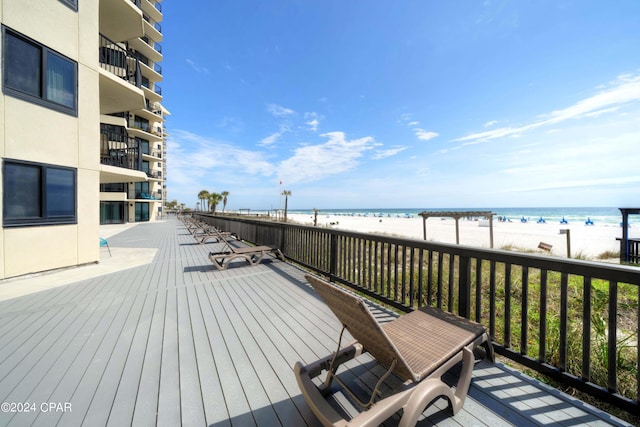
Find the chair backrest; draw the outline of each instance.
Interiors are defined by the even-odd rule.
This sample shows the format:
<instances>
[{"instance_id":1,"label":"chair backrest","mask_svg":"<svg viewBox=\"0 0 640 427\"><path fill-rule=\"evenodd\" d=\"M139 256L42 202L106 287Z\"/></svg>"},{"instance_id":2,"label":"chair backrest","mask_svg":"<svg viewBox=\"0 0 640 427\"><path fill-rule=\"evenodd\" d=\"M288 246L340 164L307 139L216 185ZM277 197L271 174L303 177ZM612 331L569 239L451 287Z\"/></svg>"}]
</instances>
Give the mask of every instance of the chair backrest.
<instances>
[{"instance_id":1,"label":"chair backrest","mask_svg":"<svg viewBox=\"0 0 640 427\"><path fill-rule=\"evenodd\" d=\"M101 247L104 246L108 245L108 241L105 239L101 237L100 238L100 245Z\"/></svg>"},{"instance_id":2,"label":"chair backrest","mask_svg":"<svg viewBox=\"0 0 640 427\"><path fill-rule=\"evenodd\" d=\"M363 299L345 291L329 283L312 276L304 276L354 338L380 363L388 368L396 361L394 372L404 379L417 380L417 376L410 368L396 347L369 310Z\"/></svg>"}]
</instances>

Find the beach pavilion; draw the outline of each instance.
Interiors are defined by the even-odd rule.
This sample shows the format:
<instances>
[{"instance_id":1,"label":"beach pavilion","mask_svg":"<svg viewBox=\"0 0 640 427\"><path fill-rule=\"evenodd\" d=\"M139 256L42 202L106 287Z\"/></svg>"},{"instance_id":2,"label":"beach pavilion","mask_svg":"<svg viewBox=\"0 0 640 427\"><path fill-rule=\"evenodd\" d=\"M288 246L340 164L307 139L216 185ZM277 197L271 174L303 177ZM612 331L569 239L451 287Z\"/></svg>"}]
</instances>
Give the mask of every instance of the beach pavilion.
<instances>
[{"instance_id":1,"label":"beach pavilion","mask_svg":"<svg viewBox=\"0 0 640 427\"><path fill-rule=\"evenodd\" d=\"M482 217L488 219L489 223L490 241L490 248L493 248L494 244L493 233L493 219L494 213L490 211L424 211L419 214L423 219L423 232L424 240L427 240L426 222L428 218L432 217L449 218L455 218L456 238L456 244L460 243L459 234L459 222L460 218Z\"/></svg>"}]
</instances>

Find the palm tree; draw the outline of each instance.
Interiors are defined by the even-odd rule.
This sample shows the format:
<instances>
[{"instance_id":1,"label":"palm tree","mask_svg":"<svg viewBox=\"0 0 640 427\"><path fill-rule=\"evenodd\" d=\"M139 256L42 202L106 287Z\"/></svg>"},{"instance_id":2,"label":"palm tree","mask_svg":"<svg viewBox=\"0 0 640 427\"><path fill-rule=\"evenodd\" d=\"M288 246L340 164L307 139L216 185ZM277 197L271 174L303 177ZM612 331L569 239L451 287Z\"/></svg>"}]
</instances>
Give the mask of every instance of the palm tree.
<instances>
[{"instance_id":1,"label":"palm tree","mask_svg":"<svg viewBox=\"0 0 640 427\"><path fill-rule=\"evenodd\" d=\"M222 202L223 197L221 194L217 193L213 192L215 193L210 193L208 199L209 204L212 206L212 212L215 213L216 207L220 202L221 200Z\"/></svg>"},{"instance_id":2,"label":"palm tree","mask_svg":"<svg viewBox=\"0 0 640 427\"><path fill-rule=\"evenodd\" d=\"M284 218L284 222L288 221L287 220L288 202L288 197L292 195L292 192L287 190L284 190L281 194L285 196L285 205Z\"/></svg>"},{"instance_id":3,"label":"palm tree","mask_svg":"<svg viewBox=\"0 0 640 427\"><path fill-rule=\"evenodd\" d=\"M209 196L209 192L206 190L201 190L198 194L198 199L203 201L202 206L202 210L205 210L205 206L204 202L205 200L208 201ZM206 210L208 210L207 208Z\"/></svg>"},{"instance_id":4,"label":"palm tree","mask_svg":"<svg viewBox=\"0 0 640 427\"><path fill-rule=\"evenodd\" d=\"M225 211L228 199L229 193L228 191L224 191L220 194L223 196L223 214L224 212Z\"/></svg>"}]
</instances>

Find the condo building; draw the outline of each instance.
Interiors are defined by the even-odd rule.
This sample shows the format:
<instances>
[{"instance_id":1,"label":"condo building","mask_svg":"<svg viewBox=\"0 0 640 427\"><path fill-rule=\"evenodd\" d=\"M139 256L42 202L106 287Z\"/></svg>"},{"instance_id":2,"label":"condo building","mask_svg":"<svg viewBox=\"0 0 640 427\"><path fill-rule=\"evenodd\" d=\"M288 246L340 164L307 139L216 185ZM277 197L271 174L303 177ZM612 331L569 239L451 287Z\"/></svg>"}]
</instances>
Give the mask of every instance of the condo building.
<instances>
[{"instance_id":1,"label":"condo building","mask_svg":"<svg viewBox=\"0 0 640 427\"><path fill-rule=\"evenodd\" d=\"M36 272L100 261L99 224L152 221L162 216L166 173L164 120L169 113L161 105L162 17L161 0L0 0L0 22L3 30L0 47L2 92L0 98L0 140L2 208L2 230L0 234L0 279Z\"/></svg>"}]
</instances>

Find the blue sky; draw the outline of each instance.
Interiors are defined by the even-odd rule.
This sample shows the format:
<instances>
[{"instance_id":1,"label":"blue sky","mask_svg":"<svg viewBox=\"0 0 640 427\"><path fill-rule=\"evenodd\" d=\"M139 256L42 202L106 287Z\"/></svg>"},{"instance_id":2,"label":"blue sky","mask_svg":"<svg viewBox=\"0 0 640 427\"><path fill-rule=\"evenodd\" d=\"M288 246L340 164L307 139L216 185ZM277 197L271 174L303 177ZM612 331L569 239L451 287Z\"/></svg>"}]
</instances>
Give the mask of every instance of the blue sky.
<instances>
[{"instance_id":1,"label":"blue sky","mask_svg":"<svg viewBox=\"0 0 640 427\"><path fill-rule=\"evenodd\" d=\"M531 1L325 0L171 0L163 2L163 103L168 110L168 197L195 208L199 190L230 193L227 209L274 209L281 206L280 190L290 190L289 209L370 208L458 208L556 206L640 206L640 1L542 0Z\"/></svg>"}]
</instances>

